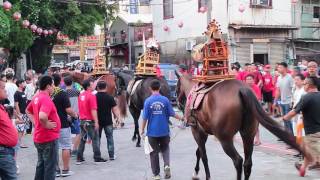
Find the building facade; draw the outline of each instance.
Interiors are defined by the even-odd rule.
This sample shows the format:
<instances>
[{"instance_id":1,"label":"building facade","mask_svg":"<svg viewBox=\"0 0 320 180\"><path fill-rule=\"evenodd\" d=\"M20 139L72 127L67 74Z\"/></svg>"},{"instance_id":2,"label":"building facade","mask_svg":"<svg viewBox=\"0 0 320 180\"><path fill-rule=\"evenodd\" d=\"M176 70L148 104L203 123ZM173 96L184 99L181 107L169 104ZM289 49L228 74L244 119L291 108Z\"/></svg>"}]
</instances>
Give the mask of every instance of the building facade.
<instances>
[{"instance_id":1,"label":"building facade","mask_svg":"<svg viewBox=\"0 0 320 180\"><path fill-rule=\"evenodd\" d=\"M272 64L283 61L288 61L294 57L292 53L293 43L289 41L292 35L291 32L297 28L292 25L292 16L291 11L292 5L291 0L274 1L270 0L251 0L247 1L231 0L203 0L179 2L171 0L152 0L151 9L153 16L153 26L155 38L161 43L161 61L190 64L192 61L190 55L190 51L193 45L206 42L202 34L206 29L208 22L212 19L216 19L221 26L221 31L225 39L229 45L230 62L240 62L241 64L255 62Z\"/></svg>"},{"instance_id":2,"label":"building facade","mask_svg":"<svg viewBox=\"0 0 320 180\"><path fill-rule=\"evenodd\" d=\"M320 63L320 0L302 0L297 2L294 6L292 14L293 14L293 21L296 26L300 27L294 34L293 39L295 47L295 51L298 61L304 59L311 59L316 60Z\"/></svg>"},{"instance_id":3,"label":"building facade","mask_svg":"<svg viewBox=\"0 0 320 180\"><path fill-rule=\"evenodd\" d=\"M152 18L151 14L129 14L119 14L117 18L113 21L109 29L109 47L108 45L109 51L109 62L111 67L121 67L126 66L133 69L136 63L137 58L143 53L143 36L147 40L153 37L152 22Z\"/></svg>"},{"instance_id":4,"label":"building facade","mask_svg":"<svg viewBox=\"0 0 320 180\"><path fill-rule=\"evenodd\" d=\"M68 36L63 34L59 33L57 39L58 37L58 43L54 46L53 51L53 57L52 59L57 62L62 62L66 63L71 62L76 60L87 61L92 61L96 55L97 54L97 50L103 48L104 46L104 34L100 33L97 34L99 35L85 36L81 36L78 41L71 40Z\"/></svg>"}]
</instances>

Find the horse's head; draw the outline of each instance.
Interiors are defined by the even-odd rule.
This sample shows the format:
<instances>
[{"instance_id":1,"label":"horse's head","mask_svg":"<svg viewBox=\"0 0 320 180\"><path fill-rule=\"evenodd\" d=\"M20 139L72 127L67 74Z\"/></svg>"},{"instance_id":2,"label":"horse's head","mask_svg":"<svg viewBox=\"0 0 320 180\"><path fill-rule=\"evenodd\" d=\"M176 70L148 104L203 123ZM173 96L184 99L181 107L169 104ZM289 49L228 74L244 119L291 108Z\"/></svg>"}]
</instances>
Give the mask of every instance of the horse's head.
<instances>
[{"instance_id":1,"label":"horse's head","mask_svg":"<svg viewBox=\"0 0 320 180\"><path fill-rule=\"evenodd\" d=\"M193 85L192 79L191 76L183 74L181 74L177 71L175 71L176 77L177 75L178 80L177 84L176 89L177 100L176 100L178 108L183 111L186 103L187 96L189 92Z\"/></svg>"}]
</instances>

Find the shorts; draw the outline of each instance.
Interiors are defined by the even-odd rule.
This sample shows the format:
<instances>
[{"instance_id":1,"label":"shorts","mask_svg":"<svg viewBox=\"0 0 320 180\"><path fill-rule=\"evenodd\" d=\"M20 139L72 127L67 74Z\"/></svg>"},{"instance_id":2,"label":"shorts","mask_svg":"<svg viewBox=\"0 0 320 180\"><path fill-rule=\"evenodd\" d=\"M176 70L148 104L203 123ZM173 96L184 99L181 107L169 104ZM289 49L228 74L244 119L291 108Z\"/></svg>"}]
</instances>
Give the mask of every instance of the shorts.
<instances>
[{"instance_id":1,"label":"shorts","mask_svg":"<svg viewBox=\"0 0 320 180\"><path fill-rule=\"evenodd\" d=\"M273 95L272 91L268 92L263 92L263 98L264 102L271 103L273 102Z\"/></svg>"},{"instance_id":2,"label":"shorts","mask_svg":"<svg viewBox=\"0 0 320 180\"><path fill-rule=\"evenodd\" d=\"M29 117L25 114L22 114L21 118L24 123L22 124L17 124L16 127L18 132L25 132L27 128L28 130L30 126L30 121Z\"/></svg>"},{"instance_id":3,"label":"shorts","mask_svg":"<svg viewBox=\"0 0 320 180\"><path fill-rule=\"evenodd\" d=\"M61 128L60 133L60 138L58 139L59 147L60 149L65 150L70 150L72 149L72 145L71 130L70 128Z\"/></svg>"},{"instance_id":4,"label":"shorts","mask_svg":"<svg viewBox=\"0 0 320 180\"><path fill-rule=\"evenodd\" d=\"M306 147L310 148L312 156L320 156L320 132L318 132L318 133L306 135L304 138L304 143L308 146Z\"/></svg>"},{"instance_id":5,"label":"shorts","mask_svg":"<svg viewBox=\"0 0 320 180\"><path fill-rule=\"evenodd\" d=\"M78 119L76 119L72 121L71 128L71 133L73 134L77 134L75 135L80 134L80 120Z\"/></svg>"}]
</instances>

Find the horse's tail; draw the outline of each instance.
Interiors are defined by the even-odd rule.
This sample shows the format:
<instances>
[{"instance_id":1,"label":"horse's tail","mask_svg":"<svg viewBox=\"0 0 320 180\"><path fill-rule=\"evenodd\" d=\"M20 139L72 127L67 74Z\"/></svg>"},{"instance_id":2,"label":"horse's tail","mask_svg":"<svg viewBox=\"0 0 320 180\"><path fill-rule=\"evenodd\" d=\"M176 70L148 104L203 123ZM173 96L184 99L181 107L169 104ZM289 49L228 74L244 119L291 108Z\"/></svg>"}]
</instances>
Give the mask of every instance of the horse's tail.
<instances>
[{"instance_id":1,"label":"horse's tail","mask_svg":"<svg viewBox=\"0 0 320 180\"><path fill-rule=\"evenodd\" d=\"M127 117L127 104L126 91L122 91L120 95L117 96L118 103L118 107L120 112L120 115L123 117Z\"/></svg>"},{"instance_id":2,"label":"horse's tail","mask_svg":"<svg viewBox=\"0 0 320 180\"><path fill-rule=\"evenodd\" d=\"M242 100L244 108L244 112L248 117L246 118L250 118L257 119L259 123L267 129L276 136L286 143L291 146L295 149L304 154L305 154L304 151L296 141L295 137L284 130L280 124L268 116L259 103L259 102L254 94L251 89L247 88L240 88L240 96Z\"/></svg>"}]
</instances>

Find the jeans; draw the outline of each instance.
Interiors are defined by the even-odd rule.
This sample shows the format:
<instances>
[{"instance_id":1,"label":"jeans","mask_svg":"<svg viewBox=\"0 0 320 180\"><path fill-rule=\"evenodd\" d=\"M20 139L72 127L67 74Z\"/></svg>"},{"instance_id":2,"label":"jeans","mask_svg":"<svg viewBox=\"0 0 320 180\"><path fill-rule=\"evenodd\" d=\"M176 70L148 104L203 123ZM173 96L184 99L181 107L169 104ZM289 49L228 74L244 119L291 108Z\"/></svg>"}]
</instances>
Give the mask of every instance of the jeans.
<instances>
[{"instance_id":1,"label":"jeans","mask_svg":"<svg viewBox=\"0 0 320 180\"><path fill-rule=\"evenodd\" d=\"M17 173L16 162L14 158L14 148L4 147L0 145L0 179L5 180L16 180L17 178Z\"/></svg>"},{"instance_id":2,"label":"jeans","mask_svg":"<svg viewBox=\"0 0 320 180\"><path fill-rule=\"evenodd\" d=\"M291 120L287 120L285 121L284 122L284 126L287 131L293 135L293 126ZM280 104L280 105L283 115L285 115L290 112L290 104Z\"/></svg>"},{"instance_id":3,"label":"jeans","mask_svg":"<svg viewBox=\"0 0 320 180\"><path fill-rule=\"evenodd\" d=\"M83 154L85 147L87 137L88 139L89 137L92 141L92 146L95 160L101 158L101 155L99 143L99 132L95 130L94 125L94 121L87 121L81 120L80 125L81 130L80 137L81 137L80 144L78 148L78 152L77 157L78 160L82 160L83 158Z\"/></svg>"},{"instance_id":4,"label":"jeans","mask_svg":"<svg viewBox=\"0 0 320 180\"><path fill-rule=\"evenodd\" d=\"M54 180L56 176L56 167L58 156L58 142L59 141L55 140L54 141L43 143L35 143L36 148L38 153L38 160L36 168L35 180Z\"/></svg>"},{"instance_id":5,"label":"jeans","mask_svg":"<svg viewBox=\"0 0 320 180\"><path fill-rule=\"evenodd\" d=\"M163 137L148 137L149 143L153 150L150 154L150 158L152 171L154 175L159 175L160 173L159 157L159 153L161 152L163 156L164 166L169 166L170 164L170 151L169 146L170 138L169 136L165 136Z\"/></svg>"},{"instance_id":6,"label":"jeans","mask_svg":"<svg viewBox=\"0 0 320 180\"><path fill-rule=\"evenodd\" d=\"M110 159L111 158L115 157L114 156L114 148L113 131L113 126L111 125L107 125L109 126L100 126L99 129L100 144L101 144L101 140L102 130L104 130L106 136L107 142L107 146Z\"/></svg>"}]
</instances>

